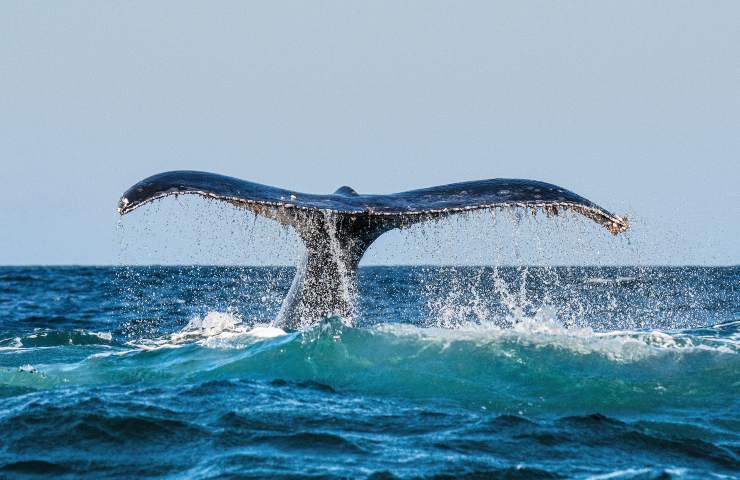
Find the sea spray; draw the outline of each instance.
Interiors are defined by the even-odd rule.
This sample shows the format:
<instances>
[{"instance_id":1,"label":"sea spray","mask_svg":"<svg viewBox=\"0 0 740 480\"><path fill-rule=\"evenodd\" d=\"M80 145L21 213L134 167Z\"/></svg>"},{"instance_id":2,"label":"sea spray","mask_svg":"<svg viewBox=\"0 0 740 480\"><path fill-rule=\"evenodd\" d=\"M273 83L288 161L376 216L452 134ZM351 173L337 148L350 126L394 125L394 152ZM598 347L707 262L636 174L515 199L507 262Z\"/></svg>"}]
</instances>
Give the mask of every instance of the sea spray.
<instances>
[{"instance_id":1,"label":"sea spray","mask_svg":"<svg viewBox=\"0 0 740 480\"><path fill-rule=\"evenodd\" d=\"M606 267L529 267L525 292L535 308L512 310L503 305L495 288L494 267L449 267L362 267L358 274L357 316L351 328L338 319L326 319L303 331L285 332L270 326L273 315L260 301L267 278L282 278L279 288L288 288L292 267L128 267L128 277L121 277L115 268L74 267L50 268L7 267L0 270L0 389L0 477L30 476L41 471L70 476L228 476L247 471L278 477L304 475L356 477L391 474L403 478L476 475L492 477L586 477L618 474L624 477L732 478L740 467L737 449L740 439L740 330L737 268ZM450 298L471 309L446 328L430 325L425 292L429 283L442 298ZM520 268L500 264L496 275L511 288L513 303L518 302ZM478 291L484 315L475 310L471 285Z\"/></svg>"}]
</instances>

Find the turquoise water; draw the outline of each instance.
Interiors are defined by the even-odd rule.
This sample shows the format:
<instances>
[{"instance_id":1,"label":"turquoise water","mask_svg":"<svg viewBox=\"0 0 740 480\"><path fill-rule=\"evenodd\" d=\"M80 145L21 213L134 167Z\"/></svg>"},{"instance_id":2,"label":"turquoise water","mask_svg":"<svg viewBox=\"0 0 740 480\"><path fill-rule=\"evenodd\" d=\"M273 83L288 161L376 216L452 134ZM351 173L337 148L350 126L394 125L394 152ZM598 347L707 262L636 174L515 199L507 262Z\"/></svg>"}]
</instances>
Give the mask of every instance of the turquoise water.
<instances>
[{"instance_id":1,"label":"turquoise water","mask_svg":"<svg viewBox=\"0 0 740 480\"><path fill-rule=\"evenodd\" d=\"M294 272L288 268L169 267L103 268L43 267L3 267L0 278L0 478L52 474L57 477L247 478L252 477L394 478L739 478L740 462L740 268L513 268L361 267L357 310L353 320L327 319L306 332L284 332L270 325Z\"/></svg>"}]
</instances>

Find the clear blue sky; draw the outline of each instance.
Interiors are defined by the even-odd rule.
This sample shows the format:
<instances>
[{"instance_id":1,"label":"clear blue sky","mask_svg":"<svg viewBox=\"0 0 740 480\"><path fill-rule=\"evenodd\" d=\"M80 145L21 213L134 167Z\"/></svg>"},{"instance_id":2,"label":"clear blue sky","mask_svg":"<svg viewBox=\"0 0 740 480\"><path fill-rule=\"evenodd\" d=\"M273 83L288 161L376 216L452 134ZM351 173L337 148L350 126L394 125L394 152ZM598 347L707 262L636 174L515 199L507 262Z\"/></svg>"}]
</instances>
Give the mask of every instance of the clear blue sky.
<instances>
[{"instance_id":1,"label":"clear blue sky","mask_svg":"<svg viewBox=\"0 0 740 480\"><path fill-rule=\"evenodd\" d=\"M361 192L386 193L457 181L496 177L534 178L563 185L616 212L632 216L644 263L738 264L740 254L740 1L398 2L76 2L8 1L0 4L0 264L116 263L115 205L120 192L143 177L172 168L208 170L307 192L329 192L346 183Z\"/></svg>"}]
</instances>

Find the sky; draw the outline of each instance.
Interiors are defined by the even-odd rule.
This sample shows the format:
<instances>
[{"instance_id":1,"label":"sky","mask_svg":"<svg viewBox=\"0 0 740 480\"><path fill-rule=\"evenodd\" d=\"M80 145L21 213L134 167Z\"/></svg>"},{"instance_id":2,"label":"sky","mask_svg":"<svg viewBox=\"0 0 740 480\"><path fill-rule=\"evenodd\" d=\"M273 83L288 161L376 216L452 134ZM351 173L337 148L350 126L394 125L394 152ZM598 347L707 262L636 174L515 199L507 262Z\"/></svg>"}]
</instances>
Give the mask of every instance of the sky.
<instances>
[{"instance_id":1,"label":"sky","mask_svg":"<svg viewBox=\"0 0 740 480\"><path fill-rule=\"evenodd\" d=\"M343 184L365 193L388 193L460 181L497 177L537 179L561 185L633 220L632 239L638 262L664 264L740 264L740 2L546 1L476 2L392 1L283 2L94 1L38 2L8 0L0 3L0 264L115 264L120 258L120 236L115 209L118 196L137 180L162 171L180 169L206 170L305 192L331 192ZM170 206L152 217L143 236L157 237L159 224L198 222L198 216ZM452 235L446 249L453 251L466 240ZM398 248L387 241L378 250Z\"/></svg>"}]
</instances>

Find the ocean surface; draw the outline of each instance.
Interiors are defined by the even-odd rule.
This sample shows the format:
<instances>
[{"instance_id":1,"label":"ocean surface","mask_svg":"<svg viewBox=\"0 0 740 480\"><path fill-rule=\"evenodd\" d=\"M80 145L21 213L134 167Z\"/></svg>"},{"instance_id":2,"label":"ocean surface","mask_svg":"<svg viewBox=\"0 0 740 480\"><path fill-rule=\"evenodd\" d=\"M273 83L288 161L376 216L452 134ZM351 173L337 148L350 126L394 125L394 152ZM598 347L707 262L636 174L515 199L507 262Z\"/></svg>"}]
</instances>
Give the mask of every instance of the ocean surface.
<instances>
[{"instance_id":1,"label":"ocean surface","mask_svg":"<svg viewBox=\"0 0 740 480\"><path fill-rule=\"evenodd\" d=\"M671 478L740 478L740 268L361 267L356 311L351 320L330 318L303 332L284 332L271 325L294 271L286 267L151 267L0 267L0 479L52 475L56 478L534 478L666 479Z\"/></svg>"}]
</instances>

